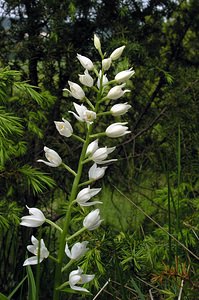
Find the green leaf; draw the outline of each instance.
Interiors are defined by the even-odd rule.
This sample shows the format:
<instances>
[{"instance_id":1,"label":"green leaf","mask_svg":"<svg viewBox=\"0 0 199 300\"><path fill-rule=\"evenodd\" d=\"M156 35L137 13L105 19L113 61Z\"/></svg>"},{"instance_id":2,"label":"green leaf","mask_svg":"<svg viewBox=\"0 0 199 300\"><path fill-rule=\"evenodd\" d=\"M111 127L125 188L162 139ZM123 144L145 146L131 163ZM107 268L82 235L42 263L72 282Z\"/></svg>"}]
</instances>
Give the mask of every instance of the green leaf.
<instances>
[{"instance_id":1,"label":"green leaf","mask_svg":"<svg viewBox=\"0 0 199 300\"><path fill-rule=\"evenodd\" d=\"M132 283L134 288L138 295L140 300L145 300L145 296L144 295L141 291L134 279L132 277Z\"/></svg>"},{"instance_id":2,"label":"green leaf","mask_svg":"<svg viewBox=\"0 0 199 300\"><path fill-rule=\"evenodd\" d=\"M27 279L28 275L26 275L20 282L16 287L11 293L8 297L7 299L12 300L13 295L14 295L21 286L26 279Z\"/></svg>"},{"instance_id":3,"label":"green leaf","mask_svg":"<svg viewBox=\"0 0 199 300\"><path fill-rule=\"evenodd\" d=\"M32 270L30 266L27 266L26 271L27 269L28 281L28 300L36 300L36 286L34 276Z\"/></svg>"},{"instance_id":4,"label":"green leaf","mask_svg":"<svg viewBox=\"0 0 199 300\"><path fill-rule=\"evenodd\" d=\"M1 293L0 294L0 299L3 300L8 300L10 299Z\"/></svg>"}]
</instances>

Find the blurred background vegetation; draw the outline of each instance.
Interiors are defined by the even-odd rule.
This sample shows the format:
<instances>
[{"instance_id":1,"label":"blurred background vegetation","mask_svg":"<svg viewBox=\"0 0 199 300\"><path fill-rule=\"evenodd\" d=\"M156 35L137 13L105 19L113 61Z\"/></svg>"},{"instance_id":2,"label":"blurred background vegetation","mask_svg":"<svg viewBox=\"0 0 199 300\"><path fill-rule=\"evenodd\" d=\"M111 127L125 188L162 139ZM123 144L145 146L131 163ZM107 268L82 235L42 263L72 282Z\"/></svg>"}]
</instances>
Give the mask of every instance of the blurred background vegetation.
<instances>
[{"instance_id":1,"label":"blurred background vegetation","mask_svg":"<svg viewBox=\"0 0 199 300\"><path fill-rule=\"evenodd\" d=\"M102 210L104 222L100 230L94 231L91 249L81 263L85 270L97 274L92 290L94 296L110 277L110 282L97 299L177 299L196 300L199 294L199 270L198 266L199 248L198 218L199 200L198 160L199 134L199 69L199 0L72 0L11 0L5 1L1 0L0 39L0 241L0 282L1 292L8 295L26 275L23 265L27 244L33 231L18 227L25 205L42 208L46 216L56 221L67 207L66 199L70 189L72 178L58 169L51 169L43 165L37 165L36 160L43 155L44 144L55 150L75 169L80 149L77 142L62 139L55 130L54 123L64 117L70 121L67 111L72 108L72 99L63 92L68 80L76 82L78 73L82 73L82 67L77 63L76 54L84 55L95 61L100 60L93 46L93 37L94 33L100 37L103 49L108 55L117 47L126 45L124 55L110 72L109 77L122 70L134 67L135 77L127 83L132 91L125 99L133 106L128 113L129 126L132 132L124 139L110 141L110 145L117 145L118 163L111 165L103 181L103 191L99 198L104 202ZM42 263L44 285L40 299L51 299L51 276L54 267L49 261ZM27 282L10 299L26 299ZM108 120L103 118L98 130L104 130ZM83 299L84 296L71 295L66 299ZM51 231L51 249L53 253L52 236L56 241L56 234ZM45 227L44 231L49 237L49 228ZM118 121L127 119L120 117Z\"/></svg>"}]
</instances>

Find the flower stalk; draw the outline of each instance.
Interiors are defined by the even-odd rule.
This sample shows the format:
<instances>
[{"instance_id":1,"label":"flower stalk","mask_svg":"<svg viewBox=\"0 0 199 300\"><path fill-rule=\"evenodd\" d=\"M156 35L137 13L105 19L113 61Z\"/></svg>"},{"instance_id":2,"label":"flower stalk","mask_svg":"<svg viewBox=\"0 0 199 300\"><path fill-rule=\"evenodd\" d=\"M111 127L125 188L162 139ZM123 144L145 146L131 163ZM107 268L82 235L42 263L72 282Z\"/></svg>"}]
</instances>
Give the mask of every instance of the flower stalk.
<instances>
[{"instance_id":1,"label":"flower stalk","mask_svg":"<svg viewBox=\"0 0 199 300\"><path fill-rule=\"evenodd\" d=\"M68 209L65 217L65 221L63 229L63 231L60 237L58 257L58 262L60 262L56 265L55 276L55 286L53 300L59 300L59 295L60 291L56 288L60 286L62 277L61 275L62 271L63 259L65 251L65 242L77 236L85 230L85 228L80 229L80 231L75 233L75 234L70 237L67 238L69 226L71 218L71 214L72 206L73 202L76 198L77 193L79 184L81 177L83 168L83 164L82 163L84 160L86 156L86 151L90 141L90 137L92 130L92 124L88 125L88 129L86 137L79 160L77 172L73 182L69 203Z\"/></svg>"},{"instance_id":2,"label":"flower stalk","mask_svg":"<svg viewBox=\"0 0 199 300\"><path fill-rule=\"evenodd\" d=\"M84 271L79 267L68 274L68 281L63 283L62 278L62 273L66 271L90 249L86 248L88 241L76 241L85 230L92 231L96 229L101 225L102 221L99 208L93 210L85 217L81 228L70 235L69 230L72 223L72 212L75 206L82 208L102 203L101 201L91 200L94 197L102 190L98 187L90 187L90 184L95 182L103 177L108 167L106 164L117 161L117 158L111 159L107 159L109 155L114 151L116 147L109 147L105 145L98 147L98 138L102 137L117 138L130 133L127 126L127 122L114 123L105 128L103 132L95 133L97 119L103 116L109 116L108 119L126 114L131 107L127 102L114 104L109 111L100 111L100 104L106 101L108 105L112 100L116 100L123 96L131 90L123 89L126 85L126 81L132 77L134 73L133 68L119 72L114 79L109 81L106 73L112 66L112 61L119 59L123 52L125 45L114 50L108 58L102 51L100 39L95 35L94 38L94 45L101 57L101 69L97 70L94 63L86 56L77 54L77 58L84 69L84 74L79 76L79 80L83 87L75 82L68 81L69 89L62 89L68 91L69 95L79 101L73 103L75 111L69 111L79 122L83 123L86 133L84 138L73 133L73 127L66 119L62 118L62 121L54 121L56 128L60 135L66 138L72 137L83 144L76 171L72 169L62 161L62 159L56 151L45 146L44 149L46 160L41 159L36 160L50 167L56 168L61 166L74 176L66 213L63 219L63 224L62 228L51 220L45 218L44 214L38 208L28 208L30 215L22 217L21 225L28 227L41 227L45 222L59 231L59 241L56 258L50 255L48 250L45 246L43 239L38 240L32 236L32 245L28 245L28 250L35 255L25 260L24 265L31 264L37 264L39 270L41 261L48 257L56 263L55 271L53 300L60 300L60 294L62 289L68 285L75 291L84 292L89 292L86 288L79 286L92 280L95 275L84 274ZM88 171L88 180L81 182L84 165L92 163L92 165ZM94 105L87 97L84 90L85 86L95 93L94 100ZM69 260L65 265L64 261L66 255ZM73 244L68 246L68 242L73 240ZM39 293L39 283L38 285L37 298ZM109 86L116 83L116 86L111 87ZM93 74L98 78L94 80ZM87 185L87 187L80 189L81 187ZM83 100L89 108L84 105ZM92 72L91 76L89 71Z\"/></svg>"},{"instance_id":3,"label":"flower stalk","mask_svg":"<svg viewBox=\"0 0 199 300\"><path fill-rule=\"evenodd\" d=\"M45 222L47 223L62 233L64 231L60 228L62 227L60 227L55 223L52 221L48 219L46 219Z\"/></svg>"}]
</instances>

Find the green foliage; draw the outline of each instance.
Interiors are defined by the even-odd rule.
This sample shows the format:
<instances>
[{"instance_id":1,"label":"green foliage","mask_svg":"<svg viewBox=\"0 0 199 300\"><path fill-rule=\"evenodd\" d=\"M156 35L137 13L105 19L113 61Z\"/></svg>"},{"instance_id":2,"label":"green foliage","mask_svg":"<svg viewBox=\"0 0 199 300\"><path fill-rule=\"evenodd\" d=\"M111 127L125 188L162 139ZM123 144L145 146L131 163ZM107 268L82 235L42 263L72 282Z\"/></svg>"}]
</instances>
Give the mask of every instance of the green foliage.
<instances>
[{"instance_id":1,"label":"green foliage","mask_svg":"<svg viewBox=\"0 0 199 300\"><path fill-rule=\"evenodd\" d=\"M0 107L0 135L4 138L6 137L4 136L9 136L10 134L17 135L22 135L22 130L23 128L21 123L22 121L21 119L15 116L11 113L12 114L7 113L3 107Z\"/></svg>"},{"instance_id":2,"label":"green foliage","mask_svg":"<svg viewBox=\"0 0 199 300\"><path fill-rule=\"evenodd\" d=\"M1 238L0 240L2 249L0 257L3 262L0 269L0 279L2 283L2 288L10 292L10 287L16 286L15 280L22 281L19 274L14 281L14 274L13 270L18 268L18 260L19 258L15 257L16 251L21 245L23 237L17 233L17 228L20 222L22 210L26 204L31 206L33 202L38 201L38 195L43 193L48 189L55 187L55 182L49 175L30 165L35 156L36 147L34 137L38 138L43 137L43 131L45 128L39 128L41 123L47 121L45 109L50 107L54 99L50 94L46 92L42 95L32 86L25 82L20 81L20 73L16 71L11 71L7 69L0 70L0 100L1 104L0 109L0 188L1 192L0 201L0 228ZM8 278L12 278L8 283L5 277L5 272ZM34 150L31 153L30 149Z\"/></svg>"},{"instance_id":3,"label":"green foliage","mask_svg":"<svg viewBox=\"0 0 199 300\"><path fill-rule=\"evenodd\" d=\"M36 286L34 276L32 270L30 266L28 266L26 267L28 278L28 300L36 300Z\"/></svg>"},{"instance_id":4,"label":"green foliage","mask_svg":"<svg viewBox=\"0 0 199 300\"><path fill-rule=\"evenodd\" d=\"M154 299L175 299L179 292L180 280L175 280L181 276L186 279L183 293L184 299L195 300L198 294L197 285L199 277L196 259L192 257L172 240L170 240L167 231L198 255L198 192L199 188L198 173L198 122L199 118L198 101L199 97L198 72L198 1L120 1L116 0L104 1L27 1L21 5L20 1L2 1L2 15L7 16L11 9L19 12L18 19L11 17L9 29L5 30L1 24L0 64L3 68L0 73L0 222L2 233L19 223L20 211L25 204L38 205L45 203L47 208L51 207L51 199L60 216L67 208L67 203L63 209L56 208L67 199L69 178L63 178L61 174L53 175L57 184L44 172L38 170L34 165L44 144L40 140L45 137L44 143L53 145L63 153L68 155L74 166L79 152L75 143L70 149L66 142L62 147L59 139L54 137L53 121L62 118L71 105L68 96L61 91L67 84L67 80L73 80L75 75L83 72L82 68L74 65L77 52L96 60L89 55L94 31L99 34L109 54L119 44L124 45L128 60L120 60L117 72L125 68L135 67L136 74L131 84L133 91L129 98L133 108L129 113L129 126L132 131L132 136L118 148L118 164L108 169L111 179L104 182L105 188L100 200L104 201L103 213L105 230L101 236L101 245L93 245L94 249L82 263L89 271L89 262L94 258L102 277L95 279L95 286L98 290L111 276L111 281L106 289L110 294L102 292L100 299L136 299L143 297L147 298L149 289L154 290ZM156 221L166 232L159 228L114 189L113 185L118 187L137 205ZM181 177L178 185L177 142L179 124L181 129ZM8 270L2 267L1 278L19 268L16 262ZM7 293L13 285L3 282L3 288ZM7 241L7 251L9 255L9 236L0 235ZM1 261L6 261L5 250L1 249ZM103 121L97 130L104 129L107 124ZM186 263L185 273L181 272L180 266ZM44 30L48 33L46 37L39 35ZM180 261L176 267L176 256ZM8 65L15 70L9 70ZM76 294L73 299L78 299Z\"/></svg>"},{"instance_id":5,"label":"green foliage","mask_svg":"<svg viewBox=\"0 0 199 300\"><path fill-rule=\"evenodd\" d=\"M0 292L0 296L1 300L8 300L10 298L8 298L4 295L1 293Z\"/></svg>"},{"instance_id":6,"label":"green foliage","mask_svg":"<svg viewBox=\"0 0 199 300\"><path fill-rule=\"evenodd\" d=\"M19 224L20 220L20 215L22 210L18 207L17 203L13 201L14 202L7 203L6 200L1 200L0 205L0 230L4 230L9 228L11 225L15 226Z\"/></svg>"},{"instance_id":7,"label":"green foliage","mask_svg":"<svg viewBox=\"0 0 199 300\"><path fill-rule=\"evenodd\" d=\"M30 190L35 194L40 193L44 191L49 188L53 188L51 187L55 186L55 181L46 174L37 169L27 165L22 166L24 167L18 169L18 172L22 174L23 175L21 179L24 183L24 185L27 185L28 190Z\"/></svg>"}]
</instances>

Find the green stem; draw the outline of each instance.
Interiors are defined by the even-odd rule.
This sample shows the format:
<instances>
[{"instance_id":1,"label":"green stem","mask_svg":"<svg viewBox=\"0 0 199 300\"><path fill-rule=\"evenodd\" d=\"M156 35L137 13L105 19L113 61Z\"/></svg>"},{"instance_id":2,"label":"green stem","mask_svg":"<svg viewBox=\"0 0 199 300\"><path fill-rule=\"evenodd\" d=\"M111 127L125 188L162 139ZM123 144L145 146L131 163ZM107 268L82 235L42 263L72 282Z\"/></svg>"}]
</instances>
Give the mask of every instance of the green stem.
<instances>
[{"instance_id":1,"label":"green stem","mask_svg":"<svg viewBox=\"0 0 199 300\"><path fill-rule=\"evenodd\" d=\"M47 223L58 230L62 233L63 231L57 224L52 221L48 219L46 219L46 223Z\"/></svg>"},{"instance_id":2,"label":"green stem","mask_svg":"<svg viewBox=\"0 0 199 300\"><path fill-rule=\"evenodd\" d=\"M107 112L102 112L97 114L97 116L111 115L112 114L111 111L105 111Z\"/></svg>"},{"instance_id":3,"label":"green stem","mask_svg":"<svg viewBox=\"0 0 199 300\"><path fill-rule=\"evenodd\" d=\"M63 272L69 268L75 261L74 259L71 259L62 269L61 271Z\"/></svg>"},{"instance_id":4,"label":"green stem","mask_svg":"<svg viewBox=\"0 0 199 300\"><path fill-rule=\"evenodd\" d=\"M85 164L91 161L91 158L89 158L85 159L82 163L83 164Z\"/></svg>"},{"instance_id":5,"label":"green stem","mask_svg":"<svg viewBox=\"0 0 199 300\"><path fill-rule=\"evenodd\" d=\"M72 133L72 137L79 141L83 143L86 141L77 135L73 134Z\"/></svg>"},{"instance_id":6,"label":"green stem","mask_svg":"<svg viewBox=\"0 0 199 300\"><path fill-rule=\"evenodd\" d=\"M106 133L104 132L100 132L102 133L92 134L90 137L91 139L100 137L105 136L106 136Z\"/></svg>"},{"instance_id":7,"label":"green stem","mask_svg":"<svg viewBox=\"0 0 199 300\"><path fill-rule=\"evenodd\" d=\"M80 158L79 160L77 172L73 182L73 185L71 191L71 196L70 194L68 209L66 214L65 221L62 234L60 236L58 255L58 262L56 265L55 274L54 287L54 291L53 300L59 300L60 290L57 288L63 285L61 285L62 275L62 270L63 260L65 253L65 249L66 239L68 234L69 226L71 219L71 212L73 203L76 198L79 187L79 184L84 166L82 162L85 160L86 156L86 151L89 144L93 127L93 124L91 124L86 128L88 128L86 138L84 142ZM100 88L97 97L97 102L94 110L97 114L101 100L103 91L103 87L102 82L104 73L102 69L102 74L100 82ZM68 237L68 240L75 237L76 236L85 230L85 228L82 228L71 237ZM104 136L105 134L106 133L102 133L97 135L98 136ZM64 286L67 284L68 283L64 283ZM96 70L93 71L97 72Z\"/></svg>"},{"instance_id":8,"label":"green stem","mask_svg":"<svg viewBox=\"0 0 199 300\"><path fill-rule=\"evenodd\" d=\"M78 231L69 237L65 239L67 240L65 241L68 241L74 238L75 237L76 237L86 230L86 228L84 227L82 228Z\"/></svg>"},{"instance_id":9,"label":"green stem","mask_svg":"<svg viewBox=\"0 0 199 300\"><path fill-rule=\"evenodd\" d=\"M40 284L40 257L41 241L41 230L39 231L38 248L37 262L36 275L36 300L39 300Z\"/></svg>"},{"instance_id":10,"label":"green stem","mask_svg":"<svg viewBox=\"0 0 199 300\"><path fill-rule=\"evenodd\" d=\"M65 282L61 285L58 287L57 288L57 292L59 288L59 290L60 290L64 288L69 285L69 281Z\"/></svg>"},{"instance_id":11,"label":"green stem","mask_svg":"<svg viewBox=\"0 0 199 300\"><path fill-rule=\"evenodd\" d=\"M105 101L109 99L105 96L105 97L102 98L99 102L100 104Z\"/></svg>"},{"instance_id":12,"label":"green stem","mask_svg":"<svg viewBox=\"0 0 199 300\"><path fill-rule=\"evenodd\" d=\"M87 97L84 97L84 98L89 106L90 106L90 108L94 111L95 108L91 102Z\"/></svg>"},{"instance_id":13,"label":"green stem","mask_svg":"<svg viewBox=\"0 0 199 300\"><path fill-rule=\"evenodd\" d=\"M180 220L179 216L180 210L180 191L181 173L181 132L180 123L178 126L178 133L177 150L177 167L178 165L177 172L177 180L178 184L177 191L177 238L180 231ZM177 256L178 254L178 244L177 246Z\"/></svg>"},{"instance_id":14,"label":"green stem","mask_svg":"<svg viewBox=\"0 0 199 300\"><path fill-rule=\"evenodd\" d=\"M99 76L99 74L96 68L93 69L93 70L97 77Z\"/></svg>"},{"instance_id":15,"label":"green stem","mask_svg":"<svg viewBox=\"0 0 199 300\"><path fill-rule=\"evenodd\" d=\"M171 203L170 188L170 183L169 172L167 169L167 174L168 190L168 227L169 225L168 230L170 235L169 236L169 265L171 268L172 258L172 254L171 235L170 237L171 233Z\"/></svg>"},{"instance_id":16,"label":"green stem","mask_svg":"<svg viewBox=\"0 0 199 300\"><path fill-rule=\"evenodd\" d=\"M80 184L79 183L79 187L81 187L87 185L88 185L94 182L96 180L91 179L91 180L86 181Z\"/></svg>"},{"instance_id":17,"label":"green stem","mask_svg":"<svg viewBox=\"0 0 199 300\"><path fill-rule=\"evenodd\" d=\"M110 80L112 81L108 81L105 85L105 86L109 86L109 85L117 83L117 81L115 80Z\"/></svg>"},{"instance_id":18,"label":"green stem","mask_svg":"<svg viewBox=\"0 0 199 300\"><path fill-rule=\"evenodd\" d=\"M75 176L77 175L75 171L73 170L67 165L63 163L62 162L62 166L68 171Z\"/></svg>"},{"instance_id":19,"label":"green stem","mask_svg":"<svg viewBox=\"0 0 199 300\"><path fill-rule=\"evenodd\" d=\"M69 201L69 204L65 219L65 222L63 227L63 231L60 237L59 249L58 254L58 264L56 265L54 287L54 293L53 300L59 300L59 297L60 291L56 288L60 286L62 278L61 273L65 251L65 248L66 238L68 234L68 231L71 218L71 212L73 203L76 198L76 197L78 190L79 182L81 178L83 168L83 164L82 163L84 160L86 156L86 151L90 140L90 136L92 131L92 123L88 128L86 138L84 143L79 161L77 172L73 182L73 184Z\"/></svg>"},{"instance_id":20,"label":"green stem","mask_svg":"<svg viewBox=\"0 0 199 300\"><path fill-rule=\"evenodd\" d=\"M58 260L54 257L51 255L47 256L50 257L48 258L57 263L58 263Z\"/></svg>"},{"instance_id":21,"label":"green stem","mask_svg":"<svg viewBox=\"0 0 199 300\"><path fill-rule=\"evenodd\" d=\"M92 90L97 93L98 93L98 89L94 86L92 86Z\"/></svg>"}]
</instances>

